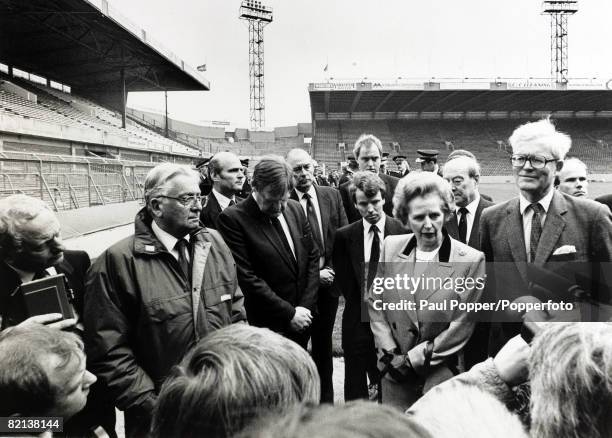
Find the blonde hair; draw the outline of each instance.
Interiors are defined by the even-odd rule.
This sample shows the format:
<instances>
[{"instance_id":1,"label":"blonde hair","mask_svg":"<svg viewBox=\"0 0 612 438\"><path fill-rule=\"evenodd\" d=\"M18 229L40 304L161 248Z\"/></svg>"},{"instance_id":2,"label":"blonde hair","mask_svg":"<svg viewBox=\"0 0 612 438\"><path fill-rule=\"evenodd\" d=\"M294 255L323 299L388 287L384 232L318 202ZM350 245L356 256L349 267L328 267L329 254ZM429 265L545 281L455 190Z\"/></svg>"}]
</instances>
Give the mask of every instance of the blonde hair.
<instances>
[{"instance_id":1,"label":"blonde hair","mask_svg":"<svg viewBox=\"0 0 612 438\"><path fill-rule=\"evenodd\" d=\"M432 389L428 392L408 410L407 414L411 415L422 424L426 425L428 430L437 438L488 438L493 437L516 438L529 438L518 417L510 412L501 402L492 395L472 385L450 380Z\"/></svg>"}]
</instances>

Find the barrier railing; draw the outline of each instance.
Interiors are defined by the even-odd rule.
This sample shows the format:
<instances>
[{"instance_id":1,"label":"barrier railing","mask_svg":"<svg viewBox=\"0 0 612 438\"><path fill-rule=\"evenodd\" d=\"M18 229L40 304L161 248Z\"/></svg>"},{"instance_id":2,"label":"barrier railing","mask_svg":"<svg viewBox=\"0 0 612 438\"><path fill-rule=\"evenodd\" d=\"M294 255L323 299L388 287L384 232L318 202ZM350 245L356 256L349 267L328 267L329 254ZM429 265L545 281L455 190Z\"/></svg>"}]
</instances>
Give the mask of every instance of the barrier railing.
<instances>
[{"instance_id":1,"label":"barrier railing","mask_svg":"<svg viewBox=\"0 0 612 438\"><path fill-rule=\"evenodd\" d=\"M56 211L137 200L142 200L144 196L144 180L147 173L156 163L117 160L111 159L38 154L19 152L0 152L0 197L21 193L40 198L49 204Z\"/></svg>"}]
</instances>

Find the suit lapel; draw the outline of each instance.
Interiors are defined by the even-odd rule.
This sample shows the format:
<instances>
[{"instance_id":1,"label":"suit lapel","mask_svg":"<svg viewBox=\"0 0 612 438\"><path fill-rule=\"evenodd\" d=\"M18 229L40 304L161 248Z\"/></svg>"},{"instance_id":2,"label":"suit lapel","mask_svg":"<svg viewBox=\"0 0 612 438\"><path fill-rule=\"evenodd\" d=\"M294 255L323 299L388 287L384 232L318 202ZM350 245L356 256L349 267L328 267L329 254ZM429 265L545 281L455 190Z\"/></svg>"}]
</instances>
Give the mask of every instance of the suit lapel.
<instances>
[{"instance_id":1,"label":"suit lapel","mask_svg":"<svg viewBox=\"0 0 612 438\"><path fill-rule=\"evenodd\" d=\"M321 219L321 225L323 232L324 246L326 246L329 238L328 234L329 228L329 219L331 210L330 199L325 192L318 187L315 187L315 191L316 193L320 211Z\"/></svg>"},{"instance_id":2,"label":"suit lapel","mask_svg":"<svg viewBox=\"0 0 612 438\"><path fill-rule=\"evenodd\" d=\"M558 241L566 225L563 215L567 212L567 208L563 195L555 192L552 199L546 218L538 245L534 262L540 265L544 264L549 257Z\"/></svg>"},{"instance_id":3,"label":"suit lapel","mask_svg":"<svg viewBox=\"0 0 612 438\"><path fill-rule=\"evenodd\" d=\"M308 257L304 253L304 249L301 244L300 235L296 235L297 230L302 230L295 216L289 208L288 206L282 214L286 221L289 229L289 233L291 237L295 253L295 262L292 254L287 254L289 260L294 268L298 267L296 262ZM298 207L301 209L301 206Z\"/></svg>"},{"instance_id":4,"label":"suit lapel","mask_svg":"<svg viewBox=\"0 0 612 438\"><path fill-rule=\"evenodd\" d=\"M526 266L527 258L525 246L523 227L519 206L519 198L514 198L509 204L506 211L507 215L503 222L504 229L506 230L506 238L511 250L513 260L522 277L527 281L527 273Z\"/></svg>"},{"instance_id":5,"label":"suit lapel","mask_svg":"<svg viewBox=\"0 0 612 438\"><path fill-rule=\"evenodd\" d=\"M349 251L354 272L358 280L359 286L363 285L363 277L364 271L363 267L364 263L364 238L363 225L360 219L360 221L354 223L353 227L354 227L350 234L350 253Z\"/></svg>"},{"instance_id":6,"label":"suit lapel","mask_svg":"<svg viewBox=\"0 0 612 438\"><path fill-rule=\"evenodd\" d=\"M446 229L449 235L454 238L458 240L459 238L458 225L456 212L453 212L451 217L450 219L446 224Z\"/></svg>"},{"instance_id":7,"label":"suit lapel","mask_svg":"<svg viewBox=\"0 0 612 438\"><path fill-rule=\"evenodd\" d=\"M484 209L484 205L483 198L481 197L476 210L474 219L471 231L469 240L468 245L474 248L479 248L479 227L480 217Z\"/></svg>"},{"instance_id":8,"label":"suit lapel","mask_svg":"<svg viewBox=\"0 0 612 438\"><path fill-rule=\"evenodd\" d=\"M295 271L296 267L291 255L287 253L282 243L278 240L276 231L271 223L269 218L264 214L262 213L253 197L249 196L244 202L247 203L244 207L252 212L250 216L258 219L257 222L262 234L269 240L270 244L274 247L281 257L281 258L291 269ZM291 226L289 226L289 227L291 231Z\"/></svg>"}]
</instances>

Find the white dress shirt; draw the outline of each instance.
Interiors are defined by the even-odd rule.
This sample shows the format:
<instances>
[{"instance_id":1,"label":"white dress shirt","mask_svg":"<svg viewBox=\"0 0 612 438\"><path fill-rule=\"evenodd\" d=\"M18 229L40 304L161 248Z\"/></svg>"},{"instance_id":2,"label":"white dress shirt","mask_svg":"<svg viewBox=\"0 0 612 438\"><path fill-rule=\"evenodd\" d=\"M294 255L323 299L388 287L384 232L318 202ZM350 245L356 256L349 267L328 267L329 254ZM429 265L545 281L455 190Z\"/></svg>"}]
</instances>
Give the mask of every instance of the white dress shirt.
<instances>
[{"instance_id":1,"label":"white dress shirt","mask_svg":"<svg viewBox=\"0 0 612 438\"><path fill-rule=\"evenodd\" d=\"M282 213L278 218L287 240L291 249L294 259L297 260L295 250L294 244L292 239L288 225Z\"/></svg>"},{"instance_id":2,"label":"white dress shirt","mask_svg":"<svg viewBox=\"0 0 612 438\"><path fill-rule=\"evenodd\" d=\"M370 261L372 243L374 236L370 231L372 225L364 219L362 219L362 223L364 228L364 261L366 264ZM379 234L380 252L382 252L384 237L384 232L385 226L386 216L383 214L380 220L375 224L379 230Z\"/></svg>"},{"instance_id":3,"label":"white dress shirt","mask_svg":"<svg viewBox=\"0 0 612 438\"><path fill-rule=\"evenodd\" d=\"M318 200L314 186L311 186L308 192L307 192L311 199L316 215L319 227L319 231L323 241L322 243L324 244L324 236L323 232L322 223L321 213ZM304 193L296 189L295 190L297 196L307 218L308 217L307 208L307 201L304 197Z\"/></svg>"},{"instance_id":4,"label":"white dress shirt","mask_svg":"<svg viewBox=\"0 0 612 438\"><path fill-rule=\"evenodd\" d=\"M212 193L215 197L222 211L226 209L229 205L231 201L234 201L236 204L235 197L231 198L227 197L219 192L217 191L213 188Z\"/></svg>"},{"instance_id":5,"label":"white dress shirt","mask_svg":"<svg viewBox=\"0 0 612 438\"><path fill-rule=\"evenodd\" d=\"M524 237L527 259L530 263L530 248L531 226L532 218L534 213L532 209L528 208L531 203L523 195L519 193L519 208L522 216ZM541 214L541 221L542 229L546 218L554 192L554 189L551 185L551 188L547 194L537 202L544 208L544 214Z\"/></svg>"},{"instance_id":6,"label":"white dress shirt","mask_svg":"<svg viewBox=\"0 0 612 438\"><path fill-rule=\"evenodd\" d=\"M152 221L152 230L155 235L168 251L172 254L174 258L178 261L179 257L178 251L175 247L178 239L160 228L155 221ZM188 243L190 240L190 235L188 234L183 237ZM189 262L190 259L190 255L186 253L186 257Z\"/></svg>"},{"instance_id":7,"label":"white dress shirt","mask_svg":"<svg viewBox=\"0 0 612 438\"><path fill-rule=\"evenodd\" d=\"M322 219L318 200L316 192L312 184L310 188L307 193L310 197L314 208L318 223L318 226L323 246L325 245L325 238L323 232L322 223ZM299 189L294 189L297 196L305 214L308 218L307 201L304 197L304 193L298 190ZM319 269L323 268L325 263L325 254L321 254L319 262ZM313 237L314 240L314 234Z\"/></svg>"}]
</instances>

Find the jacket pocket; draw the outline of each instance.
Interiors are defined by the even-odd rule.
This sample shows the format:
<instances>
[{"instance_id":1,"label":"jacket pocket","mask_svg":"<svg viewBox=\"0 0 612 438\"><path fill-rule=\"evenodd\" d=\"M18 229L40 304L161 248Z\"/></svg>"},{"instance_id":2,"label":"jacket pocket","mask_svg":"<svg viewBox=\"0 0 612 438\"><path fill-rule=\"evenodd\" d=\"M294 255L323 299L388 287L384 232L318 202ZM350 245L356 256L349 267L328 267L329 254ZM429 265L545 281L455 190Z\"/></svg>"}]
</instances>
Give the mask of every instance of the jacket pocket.
<instances>
[{"instance_id":1,"label":"jacket pocket","mask_svg":"<svg viewBox=\"0 0 612 438\"><path fill-rule=\"evenodd\" d=\"M150 319L154 322L161 323L165 322L172 323L182 319L185 316L191 316L191 298L190 294L186 293L173 297L153 300L145 305L145 308Z\"/></svg>"}]
</instances>

